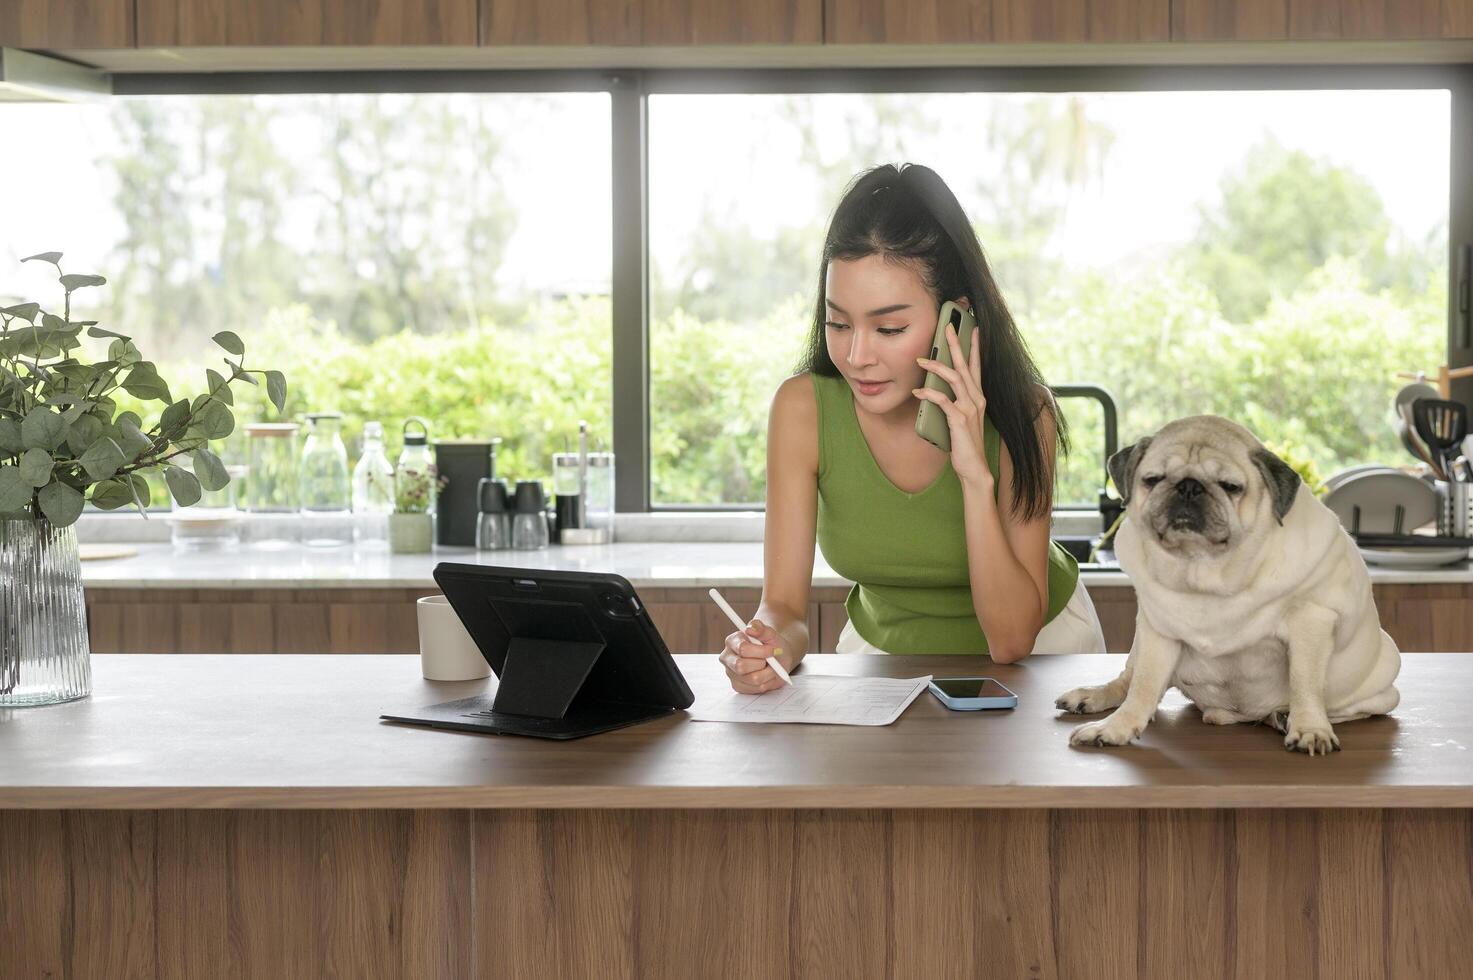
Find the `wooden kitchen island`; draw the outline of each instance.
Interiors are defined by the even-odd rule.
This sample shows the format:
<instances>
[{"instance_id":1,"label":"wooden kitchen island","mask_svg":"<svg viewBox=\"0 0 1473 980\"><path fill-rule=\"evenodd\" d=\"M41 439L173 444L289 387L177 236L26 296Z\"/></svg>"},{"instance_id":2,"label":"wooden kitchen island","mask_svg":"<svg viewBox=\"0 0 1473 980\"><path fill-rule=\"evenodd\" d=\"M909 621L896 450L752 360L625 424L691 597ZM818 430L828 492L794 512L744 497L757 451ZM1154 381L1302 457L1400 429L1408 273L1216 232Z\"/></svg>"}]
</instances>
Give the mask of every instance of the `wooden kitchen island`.
<instances>
[{"instance_id":1,"label":"wooden kitchen island","mask_svg":"<svg viewBox=\"0 0 1473 980\"><path fill-rule=\"evenodd\" d=\"M93 698L69 705L0 713L0 970L6 978L35 977L975 977L1466 976L1473 947L1473 657L1407 654L1396 716L1341 725L1343 752L1314 759L1284 751L1278 734L1262 726L1209 727L1173 694L1139 744L1126 749L1069 749L1066 736L1078 719L1058 715L1051 702L1063 689L1112 677L1122 656L1051 657L998 667L973 658L811 657L803 670L894 675L991 673L1019 692L1020 706L1012 713L950 713L925 694L888 728L693 723L683 715L570 743L420 730L378 722L380 711L470 695L487 684L424 682L414 656L96 655ZM678 658L699 699L727 689L713 656Z\"/></svg>"}]
</instances>

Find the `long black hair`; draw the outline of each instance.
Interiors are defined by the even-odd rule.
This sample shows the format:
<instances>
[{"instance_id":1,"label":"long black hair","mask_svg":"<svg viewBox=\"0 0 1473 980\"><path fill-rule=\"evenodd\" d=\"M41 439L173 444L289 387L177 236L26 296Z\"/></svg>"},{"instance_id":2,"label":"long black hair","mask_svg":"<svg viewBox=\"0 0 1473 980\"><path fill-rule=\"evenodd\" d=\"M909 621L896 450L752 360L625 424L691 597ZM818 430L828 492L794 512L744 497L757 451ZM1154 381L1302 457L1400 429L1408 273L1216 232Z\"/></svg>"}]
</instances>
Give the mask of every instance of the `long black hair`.
<instances>
[{"instance_id":1,"label":"long black hair","mask_svg":"<svg viewBox=\"0 0 1473 980\"><path fill-rule=\"evenodd\" d=\"M981 387L987 400L987 414L1008 449L1013 465L1012 490L1026 520L1048 515L1054 493L1034 423L1042 411L1050 411L1056 424L1059 449L1069 453L1067 425L1043 386L1043 380L1021 336L987 264L979 240L956 197L935 171L919 164L885 165L862 172L850 183L831 218L822 253L814 322L798 369L830 377L842 374L828 355L825 339L827 273L830 262L879 255L886 259L913 263L938 304L966 296L977 321L982 369Z\"/></svg>"}]
</instances>

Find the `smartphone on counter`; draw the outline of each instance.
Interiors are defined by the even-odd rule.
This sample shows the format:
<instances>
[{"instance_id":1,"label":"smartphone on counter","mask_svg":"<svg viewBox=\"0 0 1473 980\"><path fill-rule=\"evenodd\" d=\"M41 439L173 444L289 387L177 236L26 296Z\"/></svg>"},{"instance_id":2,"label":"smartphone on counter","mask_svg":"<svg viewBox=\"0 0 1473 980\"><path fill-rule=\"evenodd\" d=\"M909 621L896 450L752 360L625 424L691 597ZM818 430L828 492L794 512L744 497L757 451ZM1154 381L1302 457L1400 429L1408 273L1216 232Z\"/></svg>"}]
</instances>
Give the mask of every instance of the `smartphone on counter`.
<instances>
[{"instance_id":1,"label":"smartphone on counter","mask_svg":"<svg viewBox=\"0 0 1473 980\"><path fill-rule=\"evenodd\" d=\"M941 305L929 358L953 368L950 346L946 336L946 328L949 323L955 328L960 344L963 360L960 370L968 370L970 353L977 322L970 312L951 301L946 301ZM920 404L915 428L916 434L948 454L951 449L949 428L944 411L934 403L922 400ZM948 383L933 372L927 371L923 387L937 391L948 398L955 399L956 395Z\"/></svg>"},{"instance_id":2,"label":"smartphone on counter","mask_svg":"<svg viewBox=\"0 0 1473 980\"><path fill-rule=\"evenodd\" d=\"M971 710L1008 709L1016 707L1018 700L1016 694L994 679L985 677L935 678L928 685L931 693L947 707L953 710Z\"/></svg>"}]
</instances>

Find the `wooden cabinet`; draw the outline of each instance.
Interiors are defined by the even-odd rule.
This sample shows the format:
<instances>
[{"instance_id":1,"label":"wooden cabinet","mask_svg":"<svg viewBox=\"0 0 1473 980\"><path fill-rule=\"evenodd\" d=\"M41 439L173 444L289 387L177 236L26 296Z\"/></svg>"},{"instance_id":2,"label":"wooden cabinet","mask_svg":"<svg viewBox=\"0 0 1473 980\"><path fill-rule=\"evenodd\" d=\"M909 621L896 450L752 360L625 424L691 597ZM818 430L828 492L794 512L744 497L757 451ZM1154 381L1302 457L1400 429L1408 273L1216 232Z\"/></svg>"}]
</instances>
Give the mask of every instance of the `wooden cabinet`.
<instances>
[{"instance_id":1,"label":"wooden cabinet","mask_svg":"<svg viewBox=\"0 0 1473 980\"><path fill-rule=\"evenodd\" d=\"M825 0L825 40L830 43L903 43L907 44L1034 43L1164 41L1170 37L1170 0Z\"/></svg>"},{"instance_id":2,"label":"wooden cabinet","mask_svg":"<svg viewBox=\"0 0 1473 980\"><path fill-rule=\"evenodd\" d=\"M994 0L994 40L1004 43L1050 43L1166 41L1170 35L1169 0Z\"/></svg>"},{"instance_id":3,"label":"wooden cabinet","mask_svg":"<svg viewBox=\"0 0 1473 980\"><path fill-rule=\"evenodd\" d=\"M222 0L129 0L136 3L139 47L343 45L475 45L477 41L477 0Z\"/></svg>"},{"instance_id":4,"label":"wooden cabinet","mask_svg":"<svg viewBox=\"0 0 1473 980\"><path fill-rule=\"evenodd\" d=\"M487 45L637 45L641 42L641 0L480 0L480 44Z\"/></svg>"},{"instance_id":5,"label":"wooden cabinet","mask_svg":"<svg viewBox=\"0 0 1473 980\"><path fill-rule=\"evenodd\" d=\"M118 48L134 46L134 0L0 0L0 47L29 48Z\"/></svg>"},{"instance_id":6,"label":"wooden cabinet","mask_svg":"<svg viewBox=\"0 0 1473 980\"><path fill-rule=\"evenodd\" d=\"M1281 40L1288 36L1289 0L1172 0L1171 40L1184 41L1236 41Z\"/></svg>"},{"instance_id":7,"label":"wooden cabinet","mask_svg":"<svg viewBox=\"0 0 1473 980\"><path fill-rule=\"evenodd\" d=\"M438 592L431 586L423 589L231 590L199 589L86 589L92 651L102 653L415 653L418 647L415 599ZM1374 594L1382 624L1403 651L1473 651L1473 584L1375 585ZM668 646L675 653L717 652L732 626L700 588L646 588L639 591ZM1133 587L1094 586L1089 590L1110 652L1128 652L1133 638L1137 605ZM844 603L848 588L825 587L812 590L808 617L813 652L832 653L847 619ZM755 610L761 595L757 588L726 588L722 592L742 614Z\"/></svg>"},{"instance_id":8,"label":"wooden cabinet","mask_svg":"<svg viewBox=\"0 0 1473 980\"><path fill-rule=\"evenodd\" d=\"M486 45L633 45L668 46L720 44L817 44L823 41L822 0L748 0L742 4L719 0L481 0L481 44Z\"/></svg>"},{"instance_id":9,"label":"wooden cabinet","mask_svg":"<svg viewBox=\"0 0 1473 980\"><path fill-rule=\"evenodd\" d=\"M993 39L993 0L826 0L824 13L825 41L829 43L959 44L988 42Z\"/></svg>"}]
</instances>

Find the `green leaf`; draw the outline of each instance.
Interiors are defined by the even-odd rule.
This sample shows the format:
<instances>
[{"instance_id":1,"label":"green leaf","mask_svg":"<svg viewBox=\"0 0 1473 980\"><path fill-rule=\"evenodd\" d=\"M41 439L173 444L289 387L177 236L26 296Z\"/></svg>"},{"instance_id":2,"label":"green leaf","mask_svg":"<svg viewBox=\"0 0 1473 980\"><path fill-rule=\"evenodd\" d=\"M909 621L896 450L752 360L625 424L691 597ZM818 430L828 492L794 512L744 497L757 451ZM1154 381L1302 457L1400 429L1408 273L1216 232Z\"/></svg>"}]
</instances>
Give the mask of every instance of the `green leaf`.
<instances>
[{"instance_id":1,"label":"green leaf","mask_svg":"<svg viewBox=\"0 0 1473 980\"><path fill-rule=\"evenodd\" d=\"M228 405L233 404L233 395L224 378L219 373L212 369L206 369L207 381L207 391L217 399Z\"/></svg>"},{"instance_id":2,"label":"green leaf","mask_svg":"<svg viewBox=\"0 0 1473 980\"><path fill-rule=\"evenodd\" d=\"M123 413L114 427L118 430L118 441L127 459L131 461L150 448L153 444L151 439L142 433L132 413Z\"/></svg>"},{"instance_id":3,"label":"green leaf","mask_svg":"<svg viewBox=\"0 0 1473 980\"><path fill-rule=\"evenodd\" d=\"M53 481L40 490L38 498L42 512L54 526L63 527L73 524L81 514L84 502L83 493L63 483Z\"/></svg>"},{"instance_id":4,"label":"green leaf","mask_svg":"<svg viewBox=\"0 0 1473 980\"><path fill-rule=\"evenodd\" d=\"M284 412L287 393L286 382L283 374L279 371L269 370L264 372L266 381L268 396L279 413Z\"/></svg>"},{"instance_id":5,"label":"green leaf","mask_svg":"<svg viewBox=\"0 0 1473 980\"><path fill-rule=\"evenodd\" d=\"M65 291L69 293L76 289L104 285L107 280L100 275L86 274L67 274L61 276L59 280Z\"/></svg>"},{"instance_id":6,"label":"green leaf","mask_svg":"<svg viewBox=\"0 0 1473 980\"><path fill-rule=\"evenodd\" d=\"M172 401L168 388L158 374L153 362L141 361L134 365L121 385L125 391L138 398L145 400L158 400L166 402Z\"/></svg>"},{"instance_id":7,"label":"green leaf","mask_svg":"<svg viewBox=\"0 0 1473 980\"><path fill-rule=\"evenodd\" d=\"M222 439L234 432L235 422L233 414L228 407L218 401L210 401L202 406L193 419L193 427L197 427L202 436L208 439Z\"/></svg>"},{"instance_id":8,"label":"green leaf","mask_svg":"<svg viewBox=\"0 0 1473 980\"><path fill-rule=\"evenodd\" d=\"M0 315L11 317L19 317L29 322L33 321L36 314L40 309L39 304L32 302L9 307L0 310Z\"/></svg>"},{"instance_id":9,"label":"green leaf","mask_svg":"<svg viewBox=\"0 0 1473 980\"><path fill-rule=\"evenodd\" d=\"M52 330L64 330L68 328L68 323L63 318L50 313L46 313L42 315L41 327Z\"/></svg>"},{"instance_id":10,"label":"green leaf","mask_svg":"<svg viewBox=\"0 0 1473 980\"><path fill-rule=\"evenodd\" d=\"M182 399L168 406L162 414L160 421L160 429L163 436L170 439L182 431L189 420L191 408L189 400Z\"/></svg>"},{"instance_id":11,"label":"green leaf","mask_svg":"<svg viewBox=\"0 0 1473 980\"><path fill-rule=\"evenodd\" d=\"M26 448L22 437L20 425L11 419L0 420L0 451L12 454L18 454Z\"/></svg>"},{"instance_id":12,"label":"green leaf","mask_svg":"<svg viewBox=\"0 0 1473 980\"><path fill-rule=\"evenodd\" d=\"M169 466L164 470L165 481L176 503L183 507L191 506L199 501L202 495L201 484L194 474L179 466Z\"/></svg>"},{"instance_id":13,"label":"green leaf","mask_svg":"<svg viewBox=\"0 0 1473 980\"><path fill-rule=\"evenodd\" d=\"M97 440L103 433L104 423L93 414L84 414L72 423L68 431L67 443L74 456L79 456Z\"/></svg>"},{"instance_id":14,"label":"green leaf","mask_svg":"<svg viewBox=\"0 0 1473 980\"><path fill-rule=\"evenodd\" d=\"M22 478L33 487L38 488L45 486L51 479L53 460L52 456L44 449L33 448L27 450L20 458L19 467Z\"/></svg>"},{"instance_id":15,"label":"green leaf","mask_svg":"<svg viewBox=\"0 0 1473 980\"><path fill-rule=\"evenodd\" d=\"M105 480L111 478L128 460L120 446L108 436L104 435L97 438L80 457L80 461L89 476L94 480Z\"/></svg>"},{"instance_id":16,"label":"green leaf","mask_svg":"<svg viewBox=\"0 0 1473 980\"><path fill-rule=\"evenodd\" d=\"M222 359L224 363L232 369L232 374L242 380L254 386L258 386L259 382L249 373L242 372L239 366L228 359Z\"/></svg>"},{"instance_id":17,"label":"green leaf","mask_svg":"<svg viewBox=\"0 0 1473 980\"><path fill-rule=\"evenodd\" d=\"M131 340L115 339L109 344L108 353L109 360L114 362L120 367L125 368L133 366L142 360L141 354Z\"/></svg>"},{"instance_id":18,"label":"green leaf","mask_svg":"<svg viewBox=\"0 0 1473 980\"><path fill-rule=\"evenodd\" d=\"M132 502L133 494L124 478L101 481L94 485L90 499L93 505L103 510L115 510Z\"/></svg>"},{"instance_id":19,"label":"green leaf","mask_svg":"<svg viewBox=\"0 0 1473 980\"><path fill-rule=\"evenodd\" d=\"M223 331L214 335L212 339L221 347L230 353L238 357L243 357L245 348L243 342L235 333L228 331Z\"/></svg>"},{"instance_id":20,"label":"green leaf","mask_svg":"<svg viewBox=\"0 0 1473 980\"><path fill-rule=\"evenodd\" d=\"M95 403L90 401L82 401L65 410L62 414L63 419L69 426L75 422L94 407Z\"/></svg>"},{"instance_id":21,"label":"green leaf","mask_svg":"<svg viewBox=\"0 0 1473 980\"><path fill-rule=\"evenodd\" d=\"M26 448L42 448L48 450L57 449L66 438L68 426L61 415L45 407L36 407L29 412L22 422L20 428L23 443Z\"/></svg>"},{"instance_id":22,"label":"green leaf","mask_svg":"<svg viewBox=\"0 0 1473 980\"><path fill-rule=\"evenodd\" d=\"M89 326L87 333L89 337L99 338L106 337L116 338L125 341L130 341L131 337L102 328L95 326Z\"/></svg>"},{"instance_id":23,"label":"green leaf","mask_svg":"<svg viewBox=\"0 0 1473 980\"><path fill-rule=\"evenodd\" d=\"M45 261L57 266L59 270L59 261L64 253L58 252L44 252L29 256L20 260L23 262L38 260Z\"/></svg>"},{"instance_id":24,"label":"green leaf","mask_svg":"<svg viewBox=\"0 0 1473 980\"><path fill-rule=\"evenodd\" d=\"M220 458L207 448L200 448L193 453L194 471L204 489L211 492L223 489L230 483L229 474Z\"/></svg>"},{"instance_id":25,"label":"green leaf","mask_svg":"<svg viewBox=\"0 0 1473 980\"><path fill-rule=\"evenodd\" d=\"M22 476L18 466L0 465L0 512L12 512L22 509L30 500L34 489Z\"/></svg>"}]
</instances>

